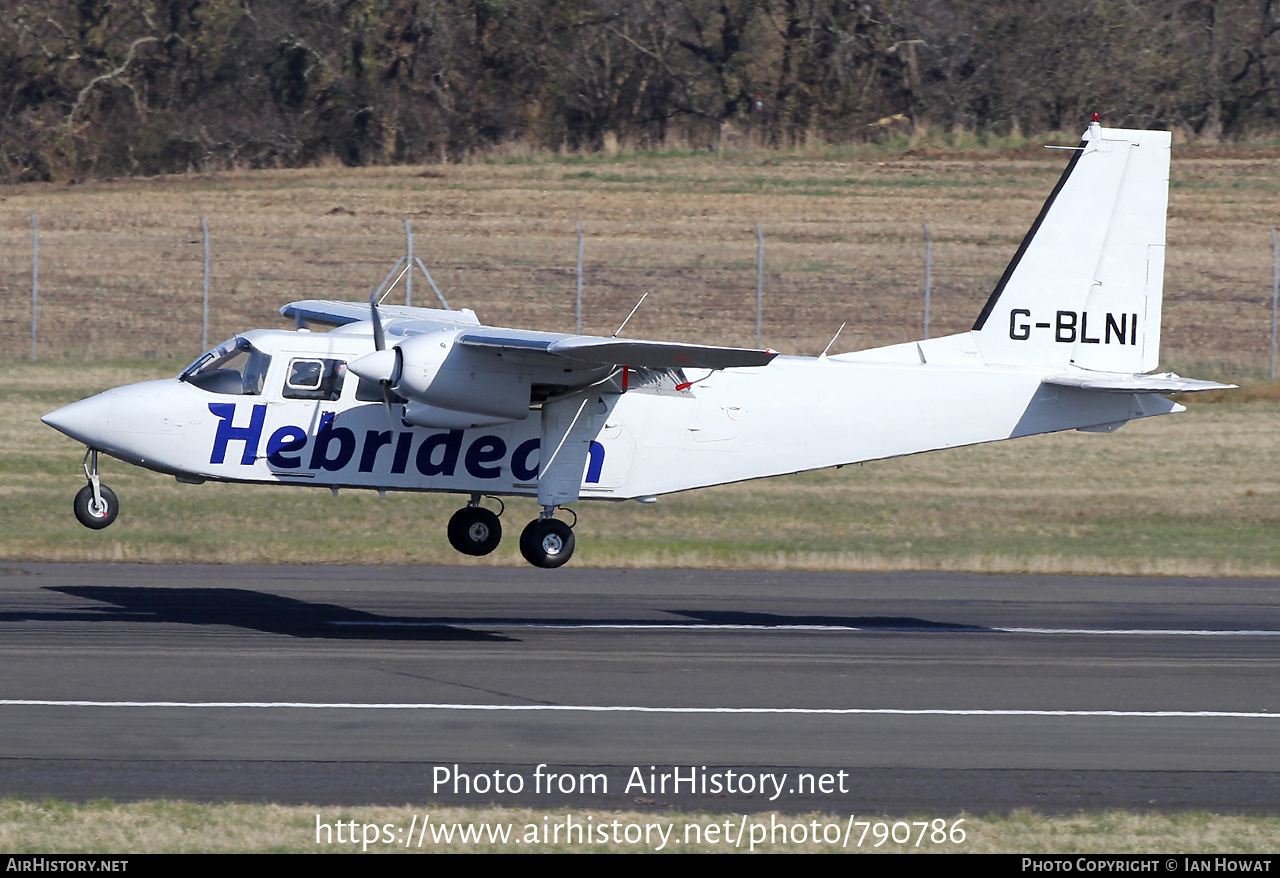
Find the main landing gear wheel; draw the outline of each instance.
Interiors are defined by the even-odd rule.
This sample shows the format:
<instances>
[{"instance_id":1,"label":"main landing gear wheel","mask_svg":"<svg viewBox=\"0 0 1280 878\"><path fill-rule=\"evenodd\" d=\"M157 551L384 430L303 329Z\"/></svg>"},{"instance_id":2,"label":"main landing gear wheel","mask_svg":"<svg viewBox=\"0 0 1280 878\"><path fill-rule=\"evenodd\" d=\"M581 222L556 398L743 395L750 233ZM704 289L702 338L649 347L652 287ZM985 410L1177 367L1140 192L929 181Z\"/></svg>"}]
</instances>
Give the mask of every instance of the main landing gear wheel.
<instances>
[{"instance_id":1,"label":"main landing gear wheel","mask_svg":"<svg viewBox=\"0 0 1280 878\"><path fill-rule=\"evenodd\" d=\"M564 522L549 518L532 520L524 529L520 538L520 551L524 558L532 565L543 568L556 568L568 562L572 556L575 546L575 538L572 528Z\"/></svg>"},{"instance_id":2,"label":"main landing gear wheel","mask_svg":"<svg viewBox=\"0 0 1280 878\"><path fill-rule=\"evenodd\" d=\"M480 506L467 506L457 511L448 522L447 533L450 544L461 553L474 556L486 555L494 551L501 541L502 531L500 520L497 514Z\"/></svg>"},{"instance_id":3,"label":"main landing gear wheel","mask_svg":"<svg viewBox=\"0 0 1280 878\"><path fill-rule=\"evenodd\" d=\"M97 530L105 528L115 521L119 512L119 502L113 491L105 485L99 485L100 502L95 501L93 485L85 485L76 495L73 505L76 518L85 527Z\"/></svg>"}]
</instances>

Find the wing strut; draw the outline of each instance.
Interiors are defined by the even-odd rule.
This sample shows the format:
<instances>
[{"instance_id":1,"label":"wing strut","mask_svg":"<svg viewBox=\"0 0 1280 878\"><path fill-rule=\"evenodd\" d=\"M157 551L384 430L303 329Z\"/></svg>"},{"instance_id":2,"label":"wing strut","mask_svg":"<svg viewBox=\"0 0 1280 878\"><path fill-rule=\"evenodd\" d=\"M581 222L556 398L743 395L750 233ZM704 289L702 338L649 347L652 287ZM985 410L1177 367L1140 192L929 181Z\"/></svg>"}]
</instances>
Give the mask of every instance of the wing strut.
<instances>
[{"instance_id":1,"label":"wing strut","mask_svg":"<svg viewBox=\"0 0 1280 878\"><path fill-rule=\"evenodd\" d=\"M592 439L599 432L610 409L617 398L616 394L602 394L590 389L543 403L541 421L541 446L543 459L539 469L538 502L544 509L543 517L549 517L554 507L578 500Z\"/></svg>"}]
</instances>

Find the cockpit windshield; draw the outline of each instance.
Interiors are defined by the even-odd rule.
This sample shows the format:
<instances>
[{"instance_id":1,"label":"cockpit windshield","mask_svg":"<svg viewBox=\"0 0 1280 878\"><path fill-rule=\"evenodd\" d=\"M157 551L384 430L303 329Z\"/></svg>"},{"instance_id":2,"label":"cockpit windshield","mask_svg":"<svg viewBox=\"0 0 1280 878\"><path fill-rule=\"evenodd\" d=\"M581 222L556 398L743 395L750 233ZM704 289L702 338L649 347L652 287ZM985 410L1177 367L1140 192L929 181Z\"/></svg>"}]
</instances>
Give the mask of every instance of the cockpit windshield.
<instances>
[{"instance_id":1,"label":"cockpit windshield","mask_svg":"<svg viewBox=\"0 0 1280 878\"><path fill-rule=\"evenodd\" d=\"M244 338L236 337L207 352L180 374L179 379L211 392L232 395L257 395L262 392L264 381L271 358L255 348Z\"/></svg>"}]
</instances>

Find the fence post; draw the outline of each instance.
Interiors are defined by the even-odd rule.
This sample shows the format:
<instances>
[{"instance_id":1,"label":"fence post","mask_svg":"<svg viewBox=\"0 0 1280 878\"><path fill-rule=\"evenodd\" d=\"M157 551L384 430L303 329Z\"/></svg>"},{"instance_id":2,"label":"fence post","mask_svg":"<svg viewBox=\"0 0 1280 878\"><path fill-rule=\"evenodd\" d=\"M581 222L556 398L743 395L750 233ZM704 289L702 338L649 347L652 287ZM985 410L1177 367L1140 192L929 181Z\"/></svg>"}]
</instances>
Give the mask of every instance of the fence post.
<instances>
[{"instance_id":1,"label":"fence post","mask_svg":"<svg viewBox=\"0 0 1280 878\"><path fill-rule=\"evenodd\" d=\"M31 217L33 232L33 259L31 305L31 335L30 358L34 362L37 358L38 314L38 280L39 258L39 239L37 215L33 212Z\"/></svg>"},{"instance_id":2,"label":"fence post","mask_svg":"<svg viewBox=\"0 0 1280 878\"><path fill-rule=\"evenodd\" d=\"M1275 381L1277 375L1277 312L1280 307L1280 242L1277 241L1277 230L1273 227L1270 231L1273 248L1273 285L1272 308L1271 349L1270 378Z\"/></svg>"},{"instance_id":3,"label":"fence post","mask_svg":"<svg viewBox=\"0 0 1280 878\"><path fill-rule=\"evenodd\" d=\"M406 276L405 294L405 306L411 306L412 302L412 279L413 275L412 268L414 263L413 246L413 240L410 222L408 218L404 218L404 222L407 246L407 257L409 270Z\"/></svg>"},{"instance_id":4,"label":"fence post","mask_svg":"<svg viewBox=\"0 0 1280 878\"><path fill-rule=\"evenodd\" d=\"M763 292L764 244L764 238L761 226L758 219L755 224L757 235L757 287L756 330L756 348L762 348L762 326Z\"/></svg>"},{"instance_id":5,"label":"fence post","mask_svg":"<svg viewBox=\"0 0 1280 878\"><path fill-rule=\"evenodd\" d=\"M209 302L210 286L210 238L206 218L202 215L201 223L203 238L203 281L201 351L208 351Z\"/></svg>"},{"instance_id":6,"label":"fence post","mask_svg":"<svg viewBox=\"0 0 1280 878\"><path fill-rule=\"evenodd\" d=\"M575 312L576 322L575 334L582 335L582 300L583 278L583 253L584 247L583 236L580 223L575 222L575 228L577 236L577 260Z\"/></svg>"},{"instance_id":7,"label":"fence post","mask_svg":"<svg viewBox=\"0 0 1280 878\"><path fill-rule=\"evenodd\" d=\"M926 261L924 305L923 336L926 340L930 338L931 283L931 256L932 246L930 232L927 223L922 223L926 250Z\"/></svg>"}]
</instances>

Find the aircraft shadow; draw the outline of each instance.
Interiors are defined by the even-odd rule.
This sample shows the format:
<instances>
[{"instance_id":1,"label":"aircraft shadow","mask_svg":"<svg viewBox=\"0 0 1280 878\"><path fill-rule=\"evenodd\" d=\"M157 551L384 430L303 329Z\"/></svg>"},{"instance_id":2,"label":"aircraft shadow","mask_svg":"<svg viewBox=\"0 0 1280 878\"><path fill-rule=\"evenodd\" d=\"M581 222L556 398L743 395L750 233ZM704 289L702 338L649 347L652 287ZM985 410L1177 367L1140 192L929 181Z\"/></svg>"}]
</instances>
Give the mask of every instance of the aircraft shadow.
<instances>
[{"instance_id":1,"label":"aircraft shadow","mask_svg":"<svg viewBox=\"0 0 1280 878\"><path fill-rule=\"evenodd\" d=\"M115 606L85 611L21 614L22 620L146 622L197 625L223 625L301 638L352 640L515 642L516 638L466 628L432 618L382 616L327 603L315 603L239 588L165 588L94 586L58 586L48 590ZM13 621L18 614L0 614L0 621Z\"/></svg>"},{"instance_id":2,"label":"aircraft shadow","mask_svg":"<svg viewBox=\"0 0 1280 878\"><path fill-rule=\"evenodd\" d=\"M521 639L478 629L512 627L633 625L658 629L671 626L672 622L651 618L588 617L520 617L386 616L327 603L316 603L240 588L161 588L109 586L59 586L46 589L112 606L65 611L0 613L0 621L133 622L231 626L261 632L310 639L438 642L459 641L503 643ZM693 625L774 628L813 626L904 633L996 633L994 628L903 616L800 615L736 611L671 609L663 611L689 620Z\"/></svg>"}]
</instances>

